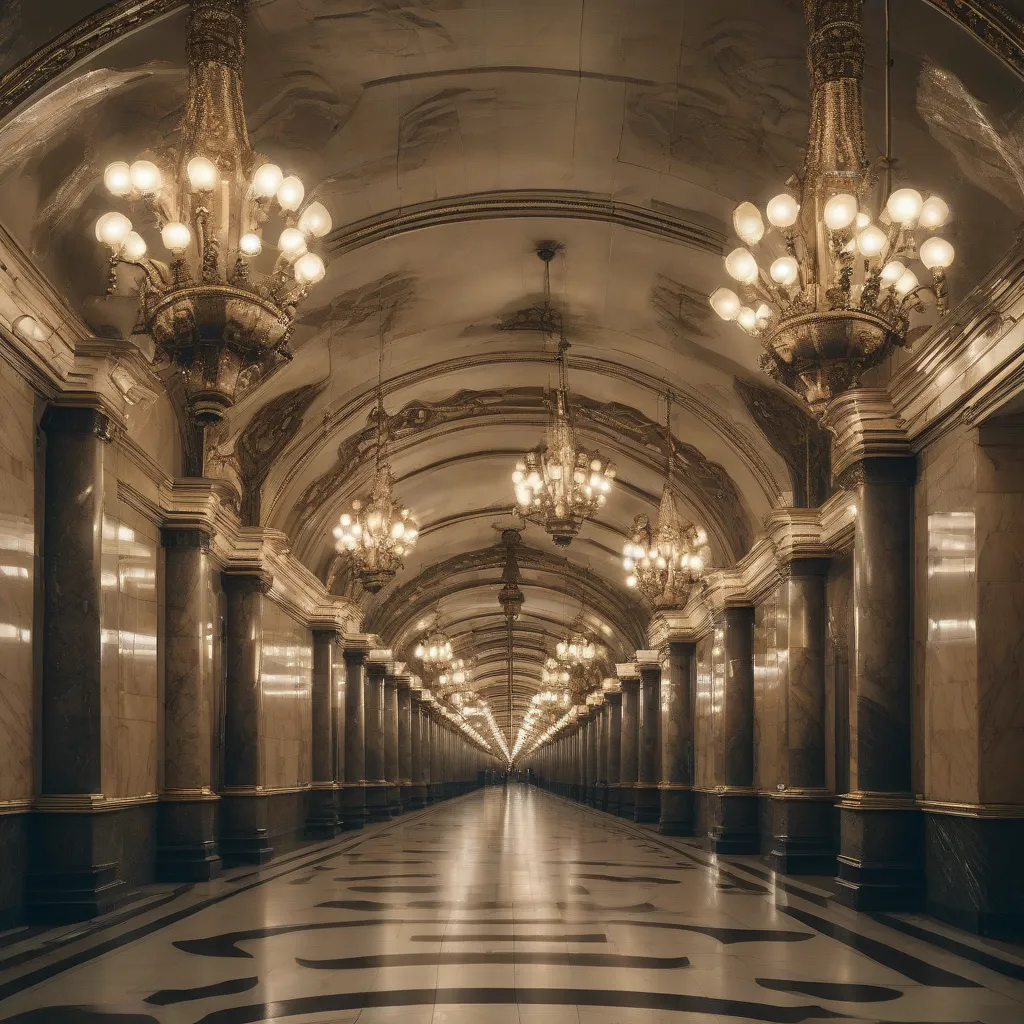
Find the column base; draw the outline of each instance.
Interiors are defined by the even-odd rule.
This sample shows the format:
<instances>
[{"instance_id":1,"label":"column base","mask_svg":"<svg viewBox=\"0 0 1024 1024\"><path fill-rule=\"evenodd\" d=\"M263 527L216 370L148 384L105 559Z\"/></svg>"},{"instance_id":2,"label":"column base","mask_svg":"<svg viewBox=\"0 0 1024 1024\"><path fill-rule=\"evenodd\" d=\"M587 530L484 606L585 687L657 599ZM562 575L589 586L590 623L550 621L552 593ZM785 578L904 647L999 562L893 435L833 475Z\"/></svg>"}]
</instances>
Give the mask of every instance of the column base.
<instances>
[{"instance_id":1,"label":"column base","mask_svg":"<svg viewBox=\"0 0 1024 1024\"><path fill-rule=\"evenodd\" d=\"M632 819L635 805L635 792L632 784L620 784L619 791L619 795L618 816Z\"/></svg>"},{"instance_id":2,"label":"column base","mask_svg":"<svg viewBox=\"0 0 1024 1024\"><path fill-rule=\"evenodd\" d=\"M664 835L690 837L696 835L693 794L689 788L665 788L660 790L661 806L659 824L659 832Z\"/></svg>"},{"instance_id":3,"label":"column base","mask_svg":"<svg viewBox=\"0 0 1024 1024\"><path fill-rule=\"evenodd\" d=\"M390 784L387 788L387 799L388 807L392 817L396 817L402 814L402 804L400 796L400 787Z\"/></svg>"},{"instance_id":4,"label":"column base","mask_svg":"<svg viewBox=\"0 0 1024 1024\"><path fill-rule=\"evenodd\" d=\"M26 918L29 923L40 924L72 923L91 919L115 909L131 897L131 891L118 876L117 812L75 813L55 813L39 812L34 816L32 842L32 868L26 877Z\"/></svg>"},{"instance_id":5,"label":"column base","mask_svg":"<svg viewBox=\"0 0 1024 1024\"><path fill-rule=\"evenodd\" d=\"M162 800L158 806L156 877L157 881L186 882L208 881L221 875L222 860L218 850L217 827L218 800L212 797L198 800Z\"/></svg>"},{"instance_id":6,"label":"column base","mask_svg":"<svg viewBox=\"0 0 1024 1024\"><path fill-rule=\"evenodd\" d=\"M808 797L788 796L784 793L768 796L768 816L771 830L770 849L764 860L777 872L794 875L833 875L836 871L836 853L833 840L834 802L832 796Z\"/></svg>"},{"instance_id":7,"label":"column base","mask_svg":"<svg viewBox=\"0 0 1024 1024\"><path fill-rule=\"evenodd\" d=\"M633 821L639 823L651 823L658 822L660 817L660 792L656 784L638 784L634 789Z\"/></svg>"},{"instance_id":8,"label":"column base","mask_svg":"<svg viewBox=\"0 0 1024 1024\"><path fill-rule=\"evenodd\" d=\"M339 823L335 796L336 790L332 788L322 788L312 789L309 794L308 807L304 830L304 834L307 839L330 839L335 837L339 830Z\"/></svg>"},{"instance_id":9,"label":"column base","mask_svg":"<svg viewBox=\"0 0 1024 1024\"><path fill-rule=\"evenodd\" d=\"M341 826L343 831L350 831L362 829L368 820L368 815L366 801L366 789L365 785L347 784L340 790L341 800Z\"/></svg>"},{"instance_id":10,"label":"column base","mask_svg":"<svg viewBox=\"0 0 1024 1024\"><path fill-rule=\"evenodd\" d=\"M399 786L399 799L401 808L403 812L412 809L412 798L414 786L409 783Z\"/></svg>"},{"instance_id":11,"label":"column base","mask_svg":"<svg viewBox=\"0 0 1024 1024\"><path fill-rule=\"evenodd\" d=\"M716 854L727 855L746 855L758 853L760 845L758 827L757 796L749 791L736 792L722 791L708 794L709 836L711 850Z\"/></svg>"},{"instance_id":12,"label":"column base","mask_svg":"<svg viewBox=\"0 0 1024 1024\"><path fill-rule=\"evenodd\" d=\"M369 822L378 823L391 820L391 815L388 805L388 787L383 784L368 784L365 789L366 795L366 809Z\"/></svg>"},{"instance_id":13,"label":"column base","mask_svg":"<svg viewBox=\"0 0 1024 1024\"><path fill-rule=\"evenodd\" d=\"M606 784L599 784L595 789L595 808L603 811L607 811L608 793L608 788Z\"/></svg>"},{"instance_id":14,"label":"column base","mask_svg":"<svg viewBox=\"0 0 1024 1024\"><path fill-rule=\"evenodd\" d=\"M614 816L618 816L621 798L619 785L614 783L610 783L607 788L607 796L605 810L610 814Z\"/></svg>"},{"instance_id":15,"label":"column base","mask_svg":"<svg viewBox=\"0 0 1024 1024\"><path fill-rule=\"evenodd\" d=\"M861 807L852 803L840 804L840 852L838 859L837 889L833 897L837 903L858 911L911 911L923 909L925 899L925 881L923 847L923 816L907 797L865 799Z\"/></svg>"},{"instance_id":16,"label":"column base","mask_svg":"<svg viewBox=\"0 0 1024 1024\"><path fill-rule=\"evenodd\" d=\"M221 854L225 865L252 864L264 864L273 858L273 850L269 838L268 794L238 794L224 793L221 798L221 837L220 842Z\"/></svg>"},{"instance_id":17,"label":"column base","mask_svg":"<svg viewBox=\"0 0 1024 1024\"><path fill-rule=\"evenodd\" d=\"M427 788L425 784L419 783L414 783L409 787L408 806L408 810L419 810L427 806Z\"/></svg>"}]
</instances>

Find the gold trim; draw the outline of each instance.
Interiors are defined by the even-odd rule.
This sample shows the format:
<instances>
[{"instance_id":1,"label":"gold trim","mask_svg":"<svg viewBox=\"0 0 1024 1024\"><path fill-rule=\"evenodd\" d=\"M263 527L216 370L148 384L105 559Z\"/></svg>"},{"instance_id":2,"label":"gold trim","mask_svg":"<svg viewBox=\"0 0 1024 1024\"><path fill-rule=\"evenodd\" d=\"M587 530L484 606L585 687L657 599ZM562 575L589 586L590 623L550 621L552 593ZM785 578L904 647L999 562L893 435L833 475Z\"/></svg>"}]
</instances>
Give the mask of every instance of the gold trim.
<instances>
[{"instance_id":1,"label":"gold trim","mask_svg":"<svg viewBox=\"0 0 1024 1024\"><path fill-rule=\"evenodd\" d=\"M24 798L22 799L16 799L0 801L0 816L26 812L30 811L33 807L34 802L32 798Z\"/></svg>"},{"instance_id":2,"label":"gold trim","mask_svg":"<svg viewBox=\"0 0 1024 1024\"><path fill-rule=\"evenodd\" d=\"M131 807L159 802L159 796L155 793L126 797L108 797L99 792L89 794L43 794L36 798L32 809L44 813L99 813L112 812Z\"/></svg>"},{"instance_id":3,"label":"gold trim","mask_svg":"<svg viewBox=\"0 0 1024 1024\"><path fill-rule=\"evenodd\" d=\"M213 792L209 786L193 788L172 788L163 790L159 796L160 802L193 802L216 801L220 799L219 794Z\"/></svg>"},{"instance_id":4,"label":"gold trim","mask_svg":"<svg viewBox=\"0 0 1024 1024\"><path fill-rule=\"evenodd\" d=\"M854 792L838 795L837 805L840 809L855 810L887 811L891 810L895 811L916 810L919 806L917 800L909 794L893 794L873 792Z\"/></svg>"},{"instance_id":5,"label":"gold trim","mask_svg":"<svg viewBox=\"0 0 1024 1024\"><path fill-rule=\"evenodd\" d=\"M981 804L921 799L916 802L923 812L951 816L998 820L1007 820L1024 819L1024 804Z\"/></svg>"}]
</instances>

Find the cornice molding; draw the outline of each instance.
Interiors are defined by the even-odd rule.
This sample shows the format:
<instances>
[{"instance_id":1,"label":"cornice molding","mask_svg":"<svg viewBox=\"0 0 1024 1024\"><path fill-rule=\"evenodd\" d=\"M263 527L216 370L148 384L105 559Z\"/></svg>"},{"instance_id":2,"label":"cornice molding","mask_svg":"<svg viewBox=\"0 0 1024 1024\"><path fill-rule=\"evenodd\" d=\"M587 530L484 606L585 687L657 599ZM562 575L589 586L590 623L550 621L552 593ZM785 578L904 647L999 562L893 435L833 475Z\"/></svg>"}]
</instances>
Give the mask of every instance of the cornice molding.
<instances>
[{"instance_id":1,"label":"cornice molding","mask_svg":"<svg viewBox=\"0 0 1024 1024\"><path fill-rule=\"evenodd\" d=\"M823 422L833 433L831 459L833 476L838 478L855 463L867 458L884 458L905 457L912 454L911 444L902 418L894 406L888 390L884 388L854 388L838 396L828 406Z\"/></svg>"}]
</instances>

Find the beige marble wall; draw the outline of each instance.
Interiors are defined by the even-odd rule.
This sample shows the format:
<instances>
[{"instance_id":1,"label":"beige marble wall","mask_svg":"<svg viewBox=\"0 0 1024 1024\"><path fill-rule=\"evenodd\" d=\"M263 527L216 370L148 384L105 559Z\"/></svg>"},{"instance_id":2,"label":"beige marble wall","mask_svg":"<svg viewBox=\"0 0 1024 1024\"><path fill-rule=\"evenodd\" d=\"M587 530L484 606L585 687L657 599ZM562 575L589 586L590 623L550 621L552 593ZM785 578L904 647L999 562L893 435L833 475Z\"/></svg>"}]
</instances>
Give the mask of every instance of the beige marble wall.
<instances>
[{"instance_id":1,"label":"beige marble wall","mask_svg":"<svg viewBox=\"0 0 1024 1024\"><path fill-rule=\"evenodd\" d=\"M113 445L106 453L101 571L102 789L108 797L141 797L157 793L159 786L160 661L158 649L158 623L160 619L161 551L158 526L118 497L119 454Z\"/></svg>"},{"instance_id":2,"label":"beige marble wall","mask_svg":"<svg viewBox=\"0 0 1024 1024\"><path fill-rule=\"evenodd\" d=\"M310 631L268 598L264 609L261 675L262 687L262 713L261 722L264 764L264 785L271 789L292 788L309 784L312 778L311 751L312 699L312 644Z\"/></svg>"},{"instance_id":3,"label":"beige marble wall","mask_svg":"<svg viewBox=\"0 0 1024 1024\"><path fill-rule=\"evenodd\" d=\"M6 362L0 360L0 497L0 810L5 802L26 800L33 796L33 758L32 749L34 692L34 585L38 575L35 519L36 399L33 391Z\"/></svg>"},{"instance_id":4,"label":"beige marble wall","mask_svg":"<svg viewBox=\"0 0 1024 1024\"><path fill-rule=\"evenodd\" d=\"M779 617L785 614L776 589L755 607L754 648L754 784L759 790L773 791L783 778L780 772L780 744L785 740L784 723L784 709L780 706L785 699L780 683L780 656Z\"/></svg>"},{"instance_id":5,"label":"beige marble wall","mask_svg":"<svg viewBox=\"0 0 1024 1024\"><path fill-rule=\"evenodd\" d=\"M712 632L697 642L694 705L695 714L694 721L694 786L699 789L711 789L724 782L724 736L721 725L724 705L725 668L724 633L717 625Z\"/></svg>"}]
</instances>

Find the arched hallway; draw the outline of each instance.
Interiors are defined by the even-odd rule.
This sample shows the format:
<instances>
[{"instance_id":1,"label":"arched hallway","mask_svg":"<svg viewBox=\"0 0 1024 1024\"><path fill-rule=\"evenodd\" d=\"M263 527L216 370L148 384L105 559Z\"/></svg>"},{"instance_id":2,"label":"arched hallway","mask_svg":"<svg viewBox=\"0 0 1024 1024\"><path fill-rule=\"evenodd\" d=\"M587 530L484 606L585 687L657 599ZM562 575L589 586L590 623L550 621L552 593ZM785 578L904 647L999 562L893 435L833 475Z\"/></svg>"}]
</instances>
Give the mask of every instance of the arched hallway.
<instances>
[{"instance_id":1,"label":"arched hallway","mask_svg":"<svg viewBox=\"0 0 1024 1024\"><path fill-rule=\"evenodd\" d=\"M647 1022L955 1021L1012 1024L1024 1018L1024 958L1007 946L956 932L920 915L863 915L829 904L825 878L781 879L751 858L716 858L686 839L671 838L521 783L485 787L339 839L312 845L258 869L240 868L208 883L148 890L144 902L81 927L18 930L0 935L0 1020L14 1024L293 1022L297 1024L476 1022L525 1024Z\"/></svg>"}]
</instances>

